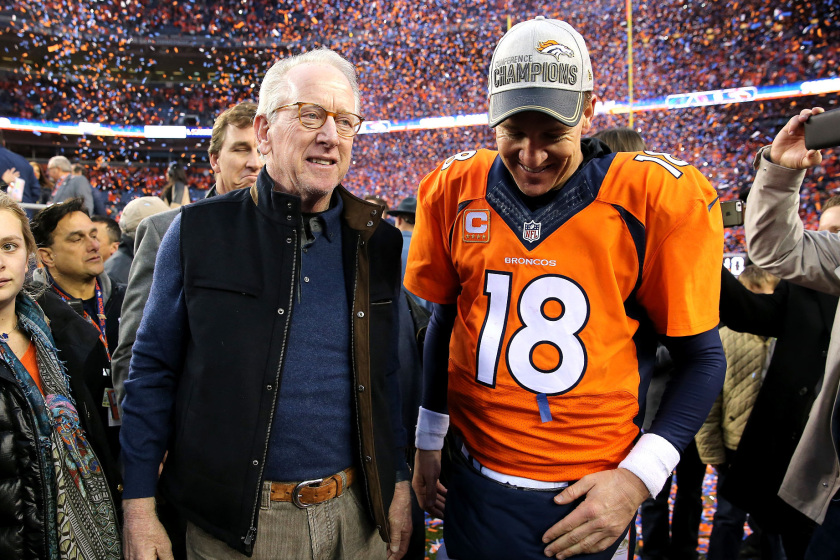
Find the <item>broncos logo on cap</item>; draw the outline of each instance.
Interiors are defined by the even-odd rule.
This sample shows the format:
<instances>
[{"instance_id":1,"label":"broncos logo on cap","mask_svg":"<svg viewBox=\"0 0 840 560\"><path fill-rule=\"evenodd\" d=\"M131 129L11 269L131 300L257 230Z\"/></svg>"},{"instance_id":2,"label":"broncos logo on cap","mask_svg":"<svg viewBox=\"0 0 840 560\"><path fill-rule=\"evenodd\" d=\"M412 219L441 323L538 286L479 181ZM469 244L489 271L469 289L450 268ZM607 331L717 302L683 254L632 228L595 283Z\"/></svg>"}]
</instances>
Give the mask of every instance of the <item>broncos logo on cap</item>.
<instances>
[{"instance_id":1,"label":"broncos logo on cap","mask_svg":"<svg viewBox=\"0 0 840 560\"><path fill-rule=\"evenodd\" d=\"M571 48L556 41L552 40L547 40L549 41L540 42L536 48L537 51L543 54L554 56L559 62L561 59L561 55L571 58L575 56Z\"/></svg>"}]
</instances>

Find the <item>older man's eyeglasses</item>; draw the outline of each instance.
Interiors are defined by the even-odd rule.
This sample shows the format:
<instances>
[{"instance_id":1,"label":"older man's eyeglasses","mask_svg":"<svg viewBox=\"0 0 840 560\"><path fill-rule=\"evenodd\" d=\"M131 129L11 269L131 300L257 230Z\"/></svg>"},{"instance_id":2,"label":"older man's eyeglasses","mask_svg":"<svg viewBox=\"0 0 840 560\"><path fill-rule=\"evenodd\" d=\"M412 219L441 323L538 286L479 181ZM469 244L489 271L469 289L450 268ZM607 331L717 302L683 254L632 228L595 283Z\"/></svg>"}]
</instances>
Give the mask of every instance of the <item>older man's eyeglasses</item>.
<instances>
[{"instance_id":1,"label":"older man's eyeglasses","mask_svg":"<svg viewBox=\"0 0 840 560\"><path fill-rule=\"evenodd\" d=\"M299 120L303 126L309 129L320 129L324 124L328 116L334 117L337 135L349 138L355 136L359 131L364 118L352 113L339 113L328 111L319 105L311 103L298 102L277 107L276 111L291 107L297 107Z\"/></svg>"}]
</instances>

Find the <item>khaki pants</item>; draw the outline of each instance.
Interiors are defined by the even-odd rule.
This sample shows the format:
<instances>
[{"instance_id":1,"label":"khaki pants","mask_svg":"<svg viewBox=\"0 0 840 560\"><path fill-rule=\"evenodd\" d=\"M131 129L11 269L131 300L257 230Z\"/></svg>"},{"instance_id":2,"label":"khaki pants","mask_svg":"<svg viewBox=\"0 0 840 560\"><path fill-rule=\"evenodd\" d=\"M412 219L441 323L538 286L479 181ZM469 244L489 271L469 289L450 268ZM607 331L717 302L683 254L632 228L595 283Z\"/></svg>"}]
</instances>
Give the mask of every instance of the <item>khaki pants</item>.
<instances>
[{"instance_id":1,"label":"khaki pants","mask_svg":"<svg viewBox=\"0 0 840 560\"><path fill-rule=\"evenodd\" d=\"M363 505L365 498L361 491L362 483L356 482L340 496L302 510L289 502L270 502L270 482L265 482L260 507L258 529L252 560L374 560L384 560L387 555L387 545L380 538ZM187 560L248 560L246 556L232 549L189 522L186 537Z\"/></svg>"}]
</instances>

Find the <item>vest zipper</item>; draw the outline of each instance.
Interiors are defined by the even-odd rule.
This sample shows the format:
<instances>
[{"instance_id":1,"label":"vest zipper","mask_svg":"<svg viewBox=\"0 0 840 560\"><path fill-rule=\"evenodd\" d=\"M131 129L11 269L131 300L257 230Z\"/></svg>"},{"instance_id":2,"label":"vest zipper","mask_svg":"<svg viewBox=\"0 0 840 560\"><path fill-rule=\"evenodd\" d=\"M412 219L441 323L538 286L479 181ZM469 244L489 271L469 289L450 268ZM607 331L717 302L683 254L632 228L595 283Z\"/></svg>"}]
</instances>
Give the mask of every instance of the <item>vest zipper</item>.
<instances>
[{"instance_id":1,"label":"vest zipper","mask_svg":"<svg viewBox=\"0 0 840 560\"><path fill-rule=\"evenodd\" d=\"M354 383L354 388L353 392L356 411L356 415L357 431L359 435L358 443L359 455L362 476L368 491L364 493L370 511L373 515L374 511L370 497L370 487L365 466L364 453L362 445L362 431L360 419L358 392L355 388L358 384L358 375L356 367L355 352L355 331L354 322L356 295L358 287L359 263L359 254L361 237L360 233L357 237L355 260L355 268L353 298L351 306L351 352Z\"/></svg>"},{"instance_id":2,"label":"vest zipper","mask_svg":"<svg viewBox=\"0 0 840 560\"><path fill-rule=\"evenodd\" d=\"M263 478L271 431L276 404L280 389L281 372L285 353L288 332L291 320L291 315L295 297L295 281L297 272L298 256L298 246L297 231L295 231L293 246L292 281L293 285L289 298L288 313L284 329L279 361L276 372L275 385L265 442L256 491L256 495L249 528L246 534L242 538L247 554L252 553L257 533L256 520L261 500Z\"/></svg>"}]
</instances>

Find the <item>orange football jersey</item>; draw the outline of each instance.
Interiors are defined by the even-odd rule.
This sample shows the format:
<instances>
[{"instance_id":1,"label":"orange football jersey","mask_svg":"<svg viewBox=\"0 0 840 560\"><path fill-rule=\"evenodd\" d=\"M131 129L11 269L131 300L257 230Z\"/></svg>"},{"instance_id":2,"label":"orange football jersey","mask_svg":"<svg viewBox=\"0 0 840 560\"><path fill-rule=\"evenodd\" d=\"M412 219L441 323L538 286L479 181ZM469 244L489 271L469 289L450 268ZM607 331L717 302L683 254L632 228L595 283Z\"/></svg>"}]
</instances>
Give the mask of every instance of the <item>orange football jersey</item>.
<instances>
[{"instance_id":1,"label":"orange football jersey","mask_svg":"<svg viewBox=\"0 0 840 560\"><path fill-rule=\"evenodd\" d=\"M496 151L463 152L448 159L424 179L419 189L416 220L405 278L406 289L424 299L441 304L457 304L458 313L450 345L448 402L451 421L473 456L484 465L502 473L545 481L576 480L587 474L616 467L627 454L640 430L641 414L656 350L656 335L689 336L717 327L723 241L722 218L715 190L697 169L667 154L648 152L612 154L591 160L565 183L548 205L531 212Z\"/></svg>"}]
</instances>

